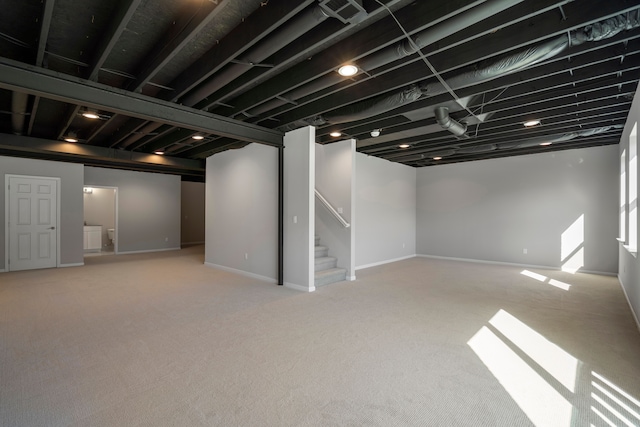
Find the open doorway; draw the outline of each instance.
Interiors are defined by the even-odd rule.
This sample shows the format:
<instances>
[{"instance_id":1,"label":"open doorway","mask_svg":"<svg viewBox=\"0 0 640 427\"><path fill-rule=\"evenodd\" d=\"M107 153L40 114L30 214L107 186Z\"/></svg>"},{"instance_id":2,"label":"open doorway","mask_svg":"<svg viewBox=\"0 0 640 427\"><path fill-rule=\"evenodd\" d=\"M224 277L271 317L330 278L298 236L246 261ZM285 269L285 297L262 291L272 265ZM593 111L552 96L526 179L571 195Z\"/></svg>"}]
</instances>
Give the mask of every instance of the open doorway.
<instances>
[{"instance_id":1,"label":"open doorway","mask_svg":"<svg viewBox=\"0 0 640 427\"><path fill-rule=\"evenodd\" d=\"M117 187L89 186L83 187L84 213L84 252L85 256L98 255L118 254L118 217L117 210L118 200Z\"/></svg>"}]
</instances>

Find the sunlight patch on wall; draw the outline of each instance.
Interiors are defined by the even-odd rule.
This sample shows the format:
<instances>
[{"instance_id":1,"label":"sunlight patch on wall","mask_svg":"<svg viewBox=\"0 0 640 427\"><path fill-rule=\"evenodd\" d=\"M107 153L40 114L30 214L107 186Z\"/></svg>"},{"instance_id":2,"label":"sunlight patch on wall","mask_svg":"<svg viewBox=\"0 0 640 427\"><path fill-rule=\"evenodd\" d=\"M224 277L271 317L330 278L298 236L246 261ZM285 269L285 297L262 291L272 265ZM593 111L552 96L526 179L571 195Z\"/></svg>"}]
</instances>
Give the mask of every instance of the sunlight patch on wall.
<instances>
[{"instance_id":1,"label":"sunlight patch on wall","mask_svg":"<svg viewBox=\"0 0 640 427\"><path fill-rule=\"evenodd\" d=\"M626 150L623 150L621 155L620 168L620 206L619 233L619 237L621 241L626 242L626 219L627 211L626 188Z\"/></svg>"},{"instance_id":2,"label":"sunlight patch on wall","mask_svg":"<svg viewBox=\"0 0 640 427\"><path fill-rule=\"evenodd\" d=\"M584 214L582 214L561 234L561 256L562 270L567 272L574 273L584 266Z\"/></svg>"},{"instance_id":3,"label":"sunlight patch on wall","mask_svg":"<svg viewBox=\"0 0 640 427\"><path fill-rule=\"evenodd\" d=\"M532 422L537 426L547 426L562 427L571 425L572 411L572 405L494 333L486 327L482 327L467 343Z\"/></svg>"},{"instance_id":4,"label":"sunlight patch on wall","mask_svg":"<svg viewBox=\"0 0 640 427\"><path fill-rule=\"evenodd\" d=\"M637 198L638 194L638 172L637 149L637 123L635 123L630 136L629 142L628 195L628 247L631 252L637 252L638 227L638 202Z\"/></svg>"}]
</instances>

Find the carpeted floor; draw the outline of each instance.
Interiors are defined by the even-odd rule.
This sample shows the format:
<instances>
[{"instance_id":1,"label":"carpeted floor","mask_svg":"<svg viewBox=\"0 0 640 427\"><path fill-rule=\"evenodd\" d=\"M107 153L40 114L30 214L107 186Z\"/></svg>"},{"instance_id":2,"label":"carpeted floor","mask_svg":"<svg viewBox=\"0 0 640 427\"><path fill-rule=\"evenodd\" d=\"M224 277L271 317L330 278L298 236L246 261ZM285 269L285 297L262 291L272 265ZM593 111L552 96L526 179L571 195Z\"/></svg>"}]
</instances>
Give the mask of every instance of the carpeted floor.
<instances>
[{"instance_id":1,"label":"carpeted floor","mask_svg":"<svg viewBox=\"0 0 640 427\"><path fill-rule=\"evenodd\" d=\"M358 280L330 285L306 294L203 266L203 246L180 251L87 258L85 267L6 273L0 275L0 424L4 426L574 426L640 425L640 335L616 278L599 276L418 258L358 271Z\"/></svg>"}]
</instances>

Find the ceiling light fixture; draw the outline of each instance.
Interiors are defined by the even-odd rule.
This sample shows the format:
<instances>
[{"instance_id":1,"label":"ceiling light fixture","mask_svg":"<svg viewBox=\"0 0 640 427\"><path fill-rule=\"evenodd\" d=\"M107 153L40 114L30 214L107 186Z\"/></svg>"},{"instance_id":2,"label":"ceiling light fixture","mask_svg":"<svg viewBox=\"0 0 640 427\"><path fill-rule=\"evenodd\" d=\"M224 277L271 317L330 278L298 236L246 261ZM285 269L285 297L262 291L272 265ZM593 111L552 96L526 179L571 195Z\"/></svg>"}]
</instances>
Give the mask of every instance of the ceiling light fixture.
<instances>
[{"instance_id":1,"label":"ceiling light fixture","mask_svg":"<svg viewBox=\"0 0 640 427\"><path fill-rule=\"evenodd\" d=\"M338 70L338 72L341 76L348 77L352 76L358 73L358 67L352 64L348 64L341 66Z\"/></svg>"},{"instance_id":2,"label":"ceiling light fixture","mask_svg":"<svg viewBox=\"0 0 640 427\"><path fill-rule=\"evenodd\" d=\"M164 155L164 151L160 150L156 150L158 151L154 151L154 154L159 155Z\"/></svg>"},{"instance_id":3,"label":"ceiling light fixture","mask_svg":"<svg viewBox=\"0 0 640 427\"><path fill-rule=\"evenodd\" d=\"M204 139L204 136L202 135L194 135L193 134L192 139L196 140L200 140Z\"/></svg>"},{"instance_id":4,"label":"ceiling light fixture","mask_svg":"<svg viewBox=\"0 0 640 427\"><path fill-rule=\"evenodd\" d=\"M75 132L69 132L67 136L64 137L64 141L72 143L76 143L78 142L77 135Z\"/></svg>"},{"instance_id":5,"label":"ceiling light fixture","mask_svg":"<svg viewBox=\"0 0 640 427\"><path fill-rule=\"evenodd\" d=\"M552 142L543 142L538 145L542 146L547 146L552 145Z\"/></svg>"},{"instance_id":6,"label":"ceiling light fixture","mask_svg":"<svg viewBox=\"0 0 640 427\"><path fill-rule=\"evenodd\" d=\"M539 125L542 122L539 120L530 120L525 122L522 124L526 127L531 127Z\"/></svg>"},{"instance_id":7,"label":"ceiling light fixture","mask_svg":"<svg viewBox=\"0 0 640 427\"><path fill-rule=\"evenodd\" d=\"M433 160L440 160L443 158L439 156L436 157L433 157Z\"/></svg>"},{"instance_id":8,"label":"ceiling light fixture","mask_svg":"<svg viewBox=\"0 0 640 427\"><path fill-rule=\"evenodd\" d=\"M342 136L342 133L338 131L334 131L329 134L329 135L333 137L338 137Z\"/></svg>"},{"instance_id":9,"label":"ceiling light fixture","mask_svg":"<svg viewBox=\"0 0 640 427\"><path fill-rule=\"evenodd\" d=\"M97 113L89 111L85 111L82 115L83 117L91 119L99 119L100 117Z\"/></svg>"},{"instance_id":10,"label":"ceiling light fixture","mask_svg":"<svg viewBox=\"0 0 640 427\"><path fill-rule=\"evenodd\" d=\"M402 149L405 149L410 147L412 145L405 143L401 144L398 147Z\"/></svg>"},{"instance_id":11,"label":"ceiling light fixture","mask_svg":"<svg viewBox=\"0 0 640 427\"><path fill-rule=\"evenodd\" d=\"M378 137L380 135L381 131L381 129L375 129L373 130L372 130L370 134L371 134L372 137Z\"/></svg>"}]
</instances>

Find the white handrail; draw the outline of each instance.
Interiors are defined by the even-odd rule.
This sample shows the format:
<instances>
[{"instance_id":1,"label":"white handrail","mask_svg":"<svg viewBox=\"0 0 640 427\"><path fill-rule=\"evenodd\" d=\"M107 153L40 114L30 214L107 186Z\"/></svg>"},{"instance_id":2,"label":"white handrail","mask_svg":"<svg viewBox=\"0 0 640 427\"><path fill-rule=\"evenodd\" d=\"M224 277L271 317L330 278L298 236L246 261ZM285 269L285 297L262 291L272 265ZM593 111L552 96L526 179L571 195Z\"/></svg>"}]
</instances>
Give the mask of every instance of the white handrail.
<instances>
[{"instance_id":1,"label":"white handrail","mask_svg":"<svg viewBox=\"0 0 640 427\"><path fill-rule=\"evenodd\" d=\"M338 213L336 209L334 209L332 205L320 194L316 188L315 191L315 195L329 211L345 228L349 228L350 224Z\"/></svg>"}]
</instances>

